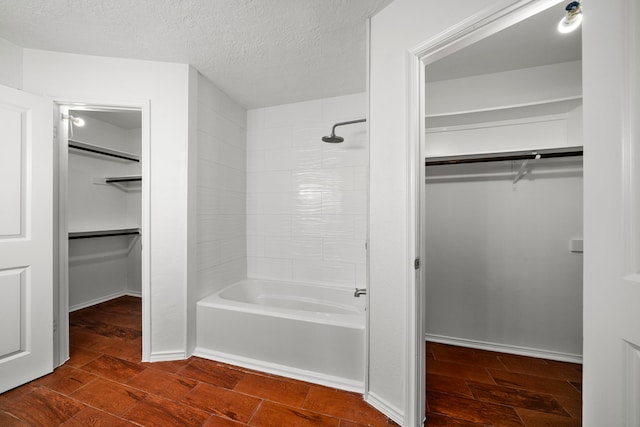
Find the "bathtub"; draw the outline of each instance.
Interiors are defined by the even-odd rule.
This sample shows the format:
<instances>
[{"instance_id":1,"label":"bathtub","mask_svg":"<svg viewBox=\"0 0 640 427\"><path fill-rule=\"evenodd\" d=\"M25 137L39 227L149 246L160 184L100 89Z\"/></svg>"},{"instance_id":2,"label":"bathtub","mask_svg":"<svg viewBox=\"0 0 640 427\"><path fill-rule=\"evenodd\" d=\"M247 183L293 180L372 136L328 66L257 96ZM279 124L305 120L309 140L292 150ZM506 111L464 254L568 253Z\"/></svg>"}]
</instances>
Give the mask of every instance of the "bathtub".
<instances>
[{"instance_id":1,"label":"bathtub","mask_svg":"<svg viewBox=\"0 0 640 427\"><path fill-rule=\"evenodd\" d=\"M200 300L197 304L197 345L194 355L244 367L351 391L363 392L364 387L365 339L365 297L353 297L353 290L328 286L253 279L249 279L229 286Z\"/></svg>"}]
</instances>

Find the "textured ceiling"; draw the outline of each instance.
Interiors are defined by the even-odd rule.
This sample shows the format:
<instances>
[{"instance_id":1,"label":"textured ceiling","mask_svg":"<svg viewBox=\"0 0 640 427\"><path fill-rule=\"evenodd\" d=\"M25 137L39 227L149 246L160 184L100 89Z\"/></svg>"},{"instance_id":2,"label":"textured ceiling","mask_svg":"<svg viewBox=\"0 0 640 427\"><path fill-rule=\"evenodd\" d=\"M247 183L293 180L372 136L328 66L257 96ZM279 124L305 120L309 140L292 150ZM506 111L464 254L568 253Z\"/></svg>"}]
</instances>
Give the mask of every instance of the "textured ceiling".
<instances>
[{"instance_id":1,"label":"textured ceiling","mask_svg":"<svg viewBox=\"0 0 640 427\"><path fill-rule=\"evenodd\" d=\"M253 108L365 91L366 62L365 19L387 6L392 0L102 0L0 0L0 37L26 48L49 50L82 54L186 63L191 64L244 107Z\"/></svg>"}]
</instances>

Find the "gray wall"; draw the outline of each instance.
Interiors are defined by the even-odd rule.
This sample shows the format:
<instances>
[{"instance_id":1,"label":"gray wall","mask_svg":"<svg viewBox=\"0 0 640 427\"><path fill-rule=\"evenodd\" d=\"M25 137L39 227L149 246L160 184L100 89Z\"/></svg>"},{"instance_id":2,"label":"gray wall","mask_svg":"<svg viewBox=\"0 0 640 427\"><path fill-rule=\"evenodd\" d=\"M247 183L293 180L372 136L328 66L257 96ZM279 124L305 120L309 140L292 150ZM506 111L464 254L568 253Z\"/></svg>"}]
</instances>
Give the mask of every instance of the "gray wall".
<instances>
[{"instance_id":1,"label":"gray wall","mask_svg":"<svg viewBox=\"0 0 640 427\"><path fill-rule=\"evenodd\" d=\"M470 341L475 344L496 344L507 347L523 347L542 352L582 355L582 254L570 252L570 239L582 237L582 176L581 157L570 160L538 160L525 178L513 184L513 170L520 168L520 162L509 162L429 167L426 188L426 334L443 338Z\"/></svg>"}]
</instances>

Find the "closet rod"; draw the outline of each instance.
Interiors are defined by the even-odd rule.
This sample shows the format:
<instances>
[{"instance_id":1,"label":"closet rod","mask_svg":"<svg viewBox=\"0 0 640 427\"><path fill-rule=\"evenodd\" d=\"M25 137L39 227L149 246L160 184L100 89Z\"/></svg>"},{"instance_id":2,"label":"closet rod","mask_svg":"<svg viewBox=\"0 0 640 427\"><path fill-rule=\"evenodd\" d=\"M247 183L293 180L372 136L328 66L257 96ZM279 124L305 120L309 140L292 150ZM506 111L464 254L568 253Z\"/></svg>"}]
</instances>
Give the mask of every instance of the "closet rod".
<instances>
[{"instance_id":1,"label":"closet rod","mask_svg":"<svg viewBox=\"0 0 640 427\"><path fill-rule=\"evenodd\" d=\"M583 156L583 148L579 146L575 147L569 147L557 149L546 149L525 151L494 153L489 153L474 155L464 155L444 157L431 157L425 158L425 166L450 165L456 164L475 163L503 161L516 160L522 160L535 159L538 155L542 158L553 158L579 156Z\"/></svg>"},{"instance_id":2,"label":"closet rod","mask_svg":"<svg viewBox=\"0 0 640 427\"><path fill-rule=\"evenodd\" d=\"M103 155L123 159L138 162L140 162L140 159L134 156L127 153L117 151L96 146L78 141L72 140L68 140L68 147L79 150L95 153Z\"/></svg>"},{"instance_id":3,"label":"closet rod","mask_svg":"<svg viewBox=\"0 0 640 427\"><path fill-rule=\"evenodd\" d=\"M105 178L105 183L129 182L139 181L143 180L141 176L132 176L128 177L115 177Z\"/></svg>"},{"instance_id":4,"label":"closet rod","mask_svg":"<svg viewBox=\"0 0 640 427\"><path fill-rule=\"evenodd\" d=\"M133 235L140 234L140 230L136 228L134 229L105 230L98 231L78 232L69 232L69 239L78 239L100 237L120 236L127 235Z\"/></svg>"}]
</instances>

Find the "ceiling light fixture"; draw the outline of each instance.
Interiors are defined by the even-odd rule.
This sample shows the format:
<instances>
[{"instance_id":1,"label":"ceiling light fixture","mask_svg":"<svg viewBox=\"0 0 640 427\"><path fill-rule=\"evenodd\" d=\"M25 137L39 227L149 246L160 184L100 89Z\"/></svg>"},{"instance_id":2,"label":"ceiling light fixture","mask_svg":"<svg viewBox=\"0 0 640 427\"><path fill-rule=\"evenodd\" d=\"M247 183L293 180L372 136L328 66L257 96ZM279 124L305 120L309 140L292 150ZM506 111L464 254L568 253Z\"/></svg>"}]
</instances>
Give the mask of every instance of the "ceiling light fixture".
<instances>
[{"instance_id":1,"label":"ceiling light fixture","mask_svg":"<svg viewBox=\"0 0 640 427\"><path fill-rule=\"evenodd\" d=\"M85 120L79 117L77 117L70 115L63 115L62 118L70 120L70 122L74 125L79 127L83 127L85 124Z\"/></svg>"},{"instance_id":2,"label":"ceiling light fixture","mask_svg":"<svg viewBox=\"0 0 640 427\"><path fill-rule=\"evenodd\" d=\"M573 31L578 28L581 24L583 19L581 1L572 1L565 7L566 14L558 24L558 31L561 33L569 33Z\"/></svg>"}]
</instances>

